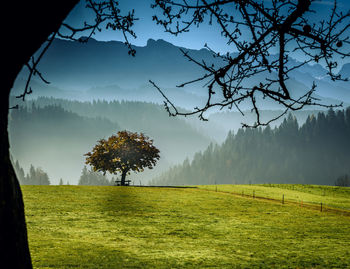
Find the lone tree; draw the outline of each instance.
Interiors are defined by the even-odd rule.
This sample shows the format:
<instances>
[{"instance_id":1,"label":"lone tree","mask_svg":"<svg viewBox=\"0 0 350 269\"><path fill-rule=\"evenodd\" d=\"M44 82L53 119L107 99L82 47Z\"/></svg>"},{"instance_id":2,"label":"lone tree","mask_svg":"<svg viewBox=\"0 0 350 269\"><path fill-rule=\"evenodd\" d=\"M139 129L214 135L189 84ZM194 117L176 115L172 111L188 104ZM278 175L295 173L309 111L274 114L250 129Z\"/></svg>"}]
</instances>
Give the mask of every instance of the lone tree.
<instances>
[{"instance_id":1,"label":"lone tree","mask_svg":"<svg viewBox=\"0 0 350 269\"><path fill-rule=\"evenodd\" d=\"M113 135L106 140L104 139L99 140L97 146L96 144L92 151L84 155L87 156L86 160L86 164L90 164L93 168L94 171L108 172L114 174L121 172L121 185L125 187L125 180L126 176L130 171L141 172L146 168L152 169L160 158L158 149L153 144L153 140L150 139L142 133L139 134L127 131L119 131L117 135Z\"/></svg>"}]
</instances>

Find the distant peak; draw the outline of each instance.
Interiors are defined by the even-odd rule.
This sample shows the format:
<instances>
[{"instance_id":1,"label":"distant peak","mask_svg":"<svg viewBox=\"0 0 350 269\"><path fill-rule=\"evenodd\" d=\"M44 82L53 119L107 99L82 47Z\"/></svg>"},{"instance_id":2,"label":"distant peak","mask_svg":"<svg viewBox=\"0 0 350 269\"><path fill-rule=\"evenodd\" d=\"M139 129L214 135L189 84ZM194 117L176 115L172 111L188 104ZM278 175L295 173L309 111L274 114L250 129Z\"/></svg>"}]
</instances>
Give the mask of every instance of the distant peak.
<instances>
[{"instance_id":1,"label":"distant peak","mask_svg":"<svg viewBox=\"0 0 350 269\"><path fill-rule=\"evenodd\" d=\"M79 37L77 41L82 43L93 42L98 42L97 40L91 37L86 36L82 36L80 37Z\"/></svg>"},{"instance_id":2,"label":"distant peak","mask_svg":"<svg viewBox=\"0 0 350 269\"><path fill-rule=\"evenodd\" d=\"M156 41L153 39L151 38L147 40L147 46L154 44Z\"/></svg>"},{"instance_id":3,"label":"distant peak","mask_svg":"<svg viewBox=\"0 0 350 269\"><path fill-rule=\"evenodd\" d=\"M169 45L173 46L174 45L162 39L155 40L151 38L152 39L148 39L147 44L147 46L165 46L163 45L169 46Z\"/></svg>"},{"instance_id":4,"label":"distant peak","mask_svg":"<svg viewBox=\"0 0 350 269\"><path fill-rule=\"evenodd\" d=\"M345 63L341 68L338 74L340 74L344 77L342 78L346 77L349 77L350 75L350 63Z\"/></svg>"},{"instance_id":5,"label":"distant peak","mask_svg":"<svg viewBox=\"0 0 350 269\"><path fill-rule=\"evenodd\" d=\"M342 68L349 68L350 67L350 63L347 63L343 64Z\"/></svg>"}]
</instances>

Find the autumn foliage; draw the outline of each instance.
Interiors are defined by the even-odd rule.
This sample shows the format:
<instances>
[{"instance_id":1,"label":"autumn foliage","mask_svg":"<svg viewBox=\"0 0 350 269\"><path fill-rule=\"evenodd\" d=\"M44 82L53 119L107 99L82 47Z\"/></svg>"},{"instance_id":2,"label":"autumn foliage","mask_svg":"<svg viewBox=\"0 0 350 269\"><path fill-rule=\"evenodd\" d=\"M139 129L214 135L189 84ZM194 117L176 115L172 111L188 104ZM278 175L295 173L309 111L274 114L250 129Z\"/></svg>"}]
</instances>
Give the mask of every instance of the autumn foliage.
<instances>
[{"instance_id":1,"label":"autumn foliage","mask_svg":"<svg viewBox=\"0 0 350 269\"><path fill-rule=\"evenodd\" d=\"M139 134L127 131L119 131L117 135L113 135L107 139L101 139L94 147L92 151L85 154L86 158L86 164L91 165L94 171L108 172L112 174L119 172L122 174L121 181L121 185L125 185L126 174L132 171L137 172L142 172L146 168L152 169L160 158L158 149L153 144L153 140L150 139L142 133Z\"/></svg>"}]
</instances>

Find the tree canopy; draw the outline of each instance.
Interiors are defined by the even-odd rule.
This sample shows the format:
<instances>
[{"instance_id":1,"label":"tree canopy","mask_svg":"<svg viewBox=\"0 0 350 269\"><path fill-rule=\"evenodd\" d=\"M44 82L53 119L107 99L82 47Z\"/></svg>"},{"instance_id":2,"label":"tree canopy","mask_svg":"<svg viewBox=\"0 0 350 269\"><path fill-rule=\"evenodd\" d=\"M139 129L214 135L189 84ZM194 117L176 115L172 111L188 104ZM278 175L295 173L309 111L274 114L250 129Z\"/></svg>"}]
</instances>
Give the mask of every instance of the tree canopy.
<instances>
[{"instance_id":1,"label":"tree canopy","mask_svg":"<svg viewBox=\"0 0 350 269\"><path fill-rule=\"evenodd\" d=\"M107 139L101 139L94 147L92 151L86 154L86 164L91 165L94 171L108 172L112 174L119 172L122 174L121 185L125 185L125 175L131 171L138 172L142 172L146 168L152 169L156 164L157 160L160 158L159 151L153 144L153 140L150 139L142 133L139 134L135 132L123 131L119 131L117 135L113 135Z\"/></svg>"}]
</instances>

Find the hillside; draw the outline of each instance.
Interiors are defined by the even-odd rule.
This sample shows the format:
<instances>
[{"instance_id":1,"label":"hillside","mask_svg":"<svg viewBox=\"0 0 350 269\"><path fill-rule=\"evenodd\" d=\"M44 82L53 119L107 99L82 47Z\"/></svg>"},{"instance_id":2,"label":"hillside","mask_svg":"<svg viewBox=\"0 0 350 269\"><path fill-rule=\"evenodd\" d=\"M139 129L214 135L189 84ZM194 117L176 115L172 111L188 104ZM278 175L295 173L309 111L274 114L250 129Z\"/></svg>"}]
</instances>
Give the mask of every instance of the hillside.
<instances>
[{"instance_id":1,"label":"hillside","mask_svg":"<svg viewBox=\"0 0 350 269\"><path fill-rule=\"evenodd\" d=\"M66 268L70 267L91 268L259 268L346 268L350 262L348 248L350 223L348 217L337 214L302 208L298 206L238 197L228 194L196 189L145 188L129 187L42 186L22 186L25 204L30 247L34 268Z\"/></svg>"},{"instance_id":2,"label":"hillside","mask_svg":"<svg viewBox=\"0 0 350 269\"><path fill-rule=\"evenodd\" d=\"M191 157L197 151L206 147L211 141L206 135L192 127L184 118L177 118L169 117L163 106L152 103L132 101L116 101L96 100L92 102L83 102L64 99L46 98L38 98L37 100L29 101L28 106L34 104L40 107L44 107L48 105L58 105L67 110L82 116L104 118L121 126L122 129L126 129L132 131L144 133L153 139L155 144L161 151L162 156L166 158L167 162L172 163L178 163L188 156Z\"/></svg>"},{"instance_id":3,"label":"hillside","mask_svg":"<svg viewBox=\"0 0 350 269\"><path fill-rule=\"evenodd\" d=\"M222 143L227 138L227 134L231 131L236 133L242 127L242 123L245 123L249 125L253 125L256 121L256 115L251 111L244 111L244 116L239 112L229 111L224 112L211 113L208 117L208 121L205 122L196 120L191 120L190 123L195 126L198 126L205 130L208 136L214 138L217 143ZM319 110L302 110L290 112L296 118L299 125L303 125L306 121L309 116L318 114L325 111ZM260 116L262 121L266 122L280 115L283 112L280 110L260 110ZM271 128L278 127L288 115L274 121L269 124Z\"/></svg>"},{"instance_id":4,"label":"hillside","mask_svg":"<svg viewBox=\"0 0 350 269\"><path fill-rule=\"evenodd\" d=\"M57 105L61 106L65 109L76 113L82 116L97 117L104 117L117 122L129 129L136 129L140 127L145 128L146 133L152 132L155 136L162 125L168 125L172 126L175 123L174 129L179 129L178 123L185 121L191 128L218 143L222 143L226 138L229 131L237 132L242 126L242 122L249 124L253 124L256 119L255 114L250 111L244 111L244 117L240 112L230 111L225 111L215 112L208 115L208 121L200 121L197 116L187 117L179 117L175 118L169 117L163 106L153 102L141 101L108 101L102 98L98 98L93 101L82 101L72 100L65 98L39 97L25 102L30 107L33 103L38 106ZM292 112L295 117L300 125L304 124L308 116L317 114L323 110L304 110ZM281 114L284 111L278 110L261 110L261 116L262 120L268 120ZM271 123L271 127L275 127L282 123L286 116ZM15 104L14 97L10 101ZM148 122L152 122L151 126Z\"/></svg>"},{"instance_id":5,"label":"hillside","mask_svg":"<svg viewBox=\"0 0 350 269\"><path fill-rule=\"evenodd\" d=\"M41 167L48 172L50 178L55 179L51 182L56 185L61 177L72 184L77 184L84 164L84 154L91 150L97 140L108 137L113 133L123 129L136 132L142 132L154 140L154 144L161 150L161 158L154 170L147 170L139 175L131 174L132 179L138 183L141 179L145 184L148 180L166 169L171 165L182 162L186 157L192 157L195 152L203 149L209 145L211 140L182 119L170 118L164 110L162 106L143 102L109 102L105 101L83 102L49 98L41 98L26 102L26 108L12 111L10 119L10 130L11 150L13 155L27 170L30 164Z\"/></svg>"},{"instance_id":6,"label":"hillside","mask_svg":"<svg viewBox=\"0 0 350 269\"><path fill-rule=\"evenodd\" d=\"M59 106L46 106L41 108L33 105L29 108L20 108L17 110L12 110L9 117L9 136L11 148L11 154L18 160L27 172L31 164L42 169L48 173L51 184L58 184L60 178L64 178L64 183L68 181L73 184L78 181L84 162L84 154L88 152L96 142L99 139L107 136L121 128L118 123L109 121L108 119L95 117L91 118L81 116L75 113L67 111Z\"/></svg>"},{"instance_id":7,"label":"hillside","mask_svg":"<svg viewBox=\"0 0 350 269\"><path fill-rule=\"evenodd\" d=\"M197 152L192 160L186 159L182 165L175 166L151 183L157 185L180 185L221 184L276 183L289 183L333 185L337 178L345 174L350 174L349 166L350 158L350 146L349 142L350 132L350 107L345 111L337 111L329 110L326 114L320 113L316 116L309 116L304 124L299 126L296 118L290 115L281 125L273 129L269 127L254 129L240 129L235 135L232 131L221 145L210 145L204 152Z\"/></svg>"}]
</instances>

